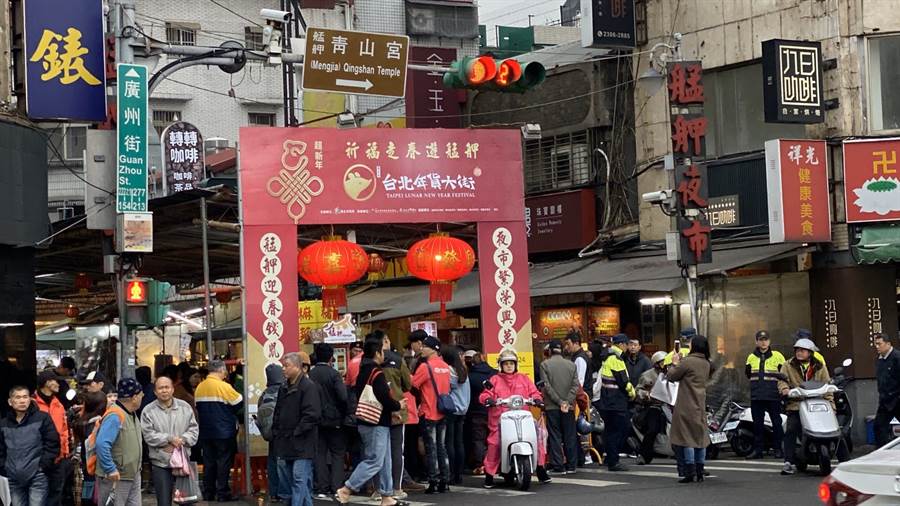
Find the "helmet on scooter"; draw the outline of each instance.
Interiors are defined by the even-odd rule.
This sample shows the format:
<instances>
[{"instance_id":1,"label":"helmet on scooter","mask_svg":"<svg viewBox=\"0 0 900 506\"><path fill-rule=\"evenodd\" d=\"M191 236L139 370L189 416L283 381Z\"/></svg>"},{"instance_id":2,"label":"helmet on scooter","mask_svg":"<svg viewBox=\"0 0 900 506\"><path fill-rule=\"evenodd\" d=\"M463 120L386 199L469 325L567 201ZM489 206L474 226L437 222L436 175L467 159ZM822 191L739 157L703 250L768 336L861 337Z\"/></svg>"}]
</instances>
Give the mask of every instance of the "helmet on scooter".
<instances>
[{"instance_id":1,"label":"helmet on scooter","mask_svg":"<svg viewBox=\"0 0 900 506\"><path fill-rule=\"evenodd\" d=\"M503 350L500 354L498 358L498 365L502 367L502 363L511 361L515 363L517 369L518 361L518 357L515 351L507 349L508 350Z\"/></svg>"},{"instance_id":2,"label":"helmet on scooter","mask_svg":"<svg viewBox=\"0 0 900 506\"><path fill-rule=\"evenodd\" d=\"M664 351L657 351L652 355L651 360L651 364L655 365L660 362L665 360L667 353Z\"/></svg>"},{"instance_id":3,"label":"helmet on scooter","mask_svg":"<svg viewBox=\"0 0 900 506\"><path fill-rule=\"evenodd\" d=\"M592 432L596 434L601 434L605 431L605 426L602 418L599 414L598 410L592 406L590 411L591 413L591 418Z\"/></svg>"},{"instance_id":4,"label":"helmet on scooter","mask_svg":"<svg viewBox=\"0 0 900 506\"><path fill-rule=\"evenodd\" d=\"M816 346L810 339L804 338L800 338L795 342L793 347L796 348L805 349L811 352L814 352L818 350Z\"/></svg>"},{"instance_id":5,"label":"helmet on scooter","mask_svg":"<svg viewBox=\"0 0 900 506\"><path fill-rule=\"evenodd\" d=\"M592 433L593 429L592 423L588 421L583 414L578 417L576 424L576 430L579 435L587 435Z\"/></svg>"}]
</instances>

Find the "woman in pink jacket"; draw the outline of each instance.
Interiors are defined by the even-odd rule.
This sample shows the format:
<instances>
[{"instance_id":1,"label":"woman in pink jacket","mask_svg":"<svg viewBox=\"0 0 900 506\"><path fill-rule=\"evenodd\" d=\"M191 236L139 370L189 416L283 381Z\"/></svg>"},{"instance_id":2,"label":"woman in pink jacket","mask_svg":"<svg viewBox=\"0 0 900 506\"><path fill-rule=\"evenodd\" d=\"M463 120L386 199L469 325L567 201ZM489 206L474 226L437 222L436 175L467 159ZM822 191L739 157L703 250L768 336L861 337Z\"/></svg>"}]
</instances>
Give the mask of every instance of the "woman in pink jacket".
<instances>
[{"instance_id":1,"label":"woman in pink jacket","mask_svg":"<svg viewBox=\"0 0 900 506\"><path fill-rule=\"evenodd\" d=\"M500 373L490 378L491 388L484 388L478 399L481 404L487 405L489 400L494 401L516 395L537 401L542 401L542 396L532 380L527 376L517 372L518 357L513 350L504 350L499 357ZM507 407L492 405L488 407L488 428L487 449L484 461L485 478L484 487L490 489L494 486L493 476L498 472L500 465L500 447L499 422L501 414L507 411ZM541 483L547 483L551 480L544 466L546 458L546 450L541 442L544 438L539 437L537 475Z\"/></svg>"}]
</instances>

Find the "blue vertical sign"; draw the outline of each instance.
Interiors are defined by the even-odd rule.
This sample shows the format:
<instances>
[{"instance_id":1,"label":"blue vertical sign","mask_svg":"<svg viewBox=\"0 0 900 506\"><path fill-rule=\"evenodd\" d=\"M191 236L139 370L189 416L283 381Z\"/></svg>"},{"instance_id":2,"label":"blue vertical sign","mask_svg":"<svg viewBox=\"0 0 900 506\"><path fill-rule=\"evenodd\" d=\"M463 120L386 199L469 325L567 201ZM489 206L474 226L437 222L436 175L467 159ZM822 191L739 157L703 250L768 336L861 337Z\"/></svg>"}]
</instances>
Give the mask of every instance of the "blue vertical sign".
<instances>
[{"instance_id":1,"label":"blue vertical sign","mask_svg":"<svg viewBox=\"0 0 900 506\"><path fill-rule=\"evenodd\" d=\"M28 116L33 119L65 119L95 121L103 121L107 118L105 77L104 32L102 0L24 0L25 40L26 96Z\"/></svg>"},{"instance_id":2,"label":"blue vertical sign","mask_svg":"<svg viewBox=\"0 0 900 506\"><path fill-rule=\"evenodd\" d=\"M117 64L117 71L117 196L116 213L138 213L147 212L148 208L147 130L148 90L147 67L141 65L125 64Z\"/></svg>"}]
</instances>

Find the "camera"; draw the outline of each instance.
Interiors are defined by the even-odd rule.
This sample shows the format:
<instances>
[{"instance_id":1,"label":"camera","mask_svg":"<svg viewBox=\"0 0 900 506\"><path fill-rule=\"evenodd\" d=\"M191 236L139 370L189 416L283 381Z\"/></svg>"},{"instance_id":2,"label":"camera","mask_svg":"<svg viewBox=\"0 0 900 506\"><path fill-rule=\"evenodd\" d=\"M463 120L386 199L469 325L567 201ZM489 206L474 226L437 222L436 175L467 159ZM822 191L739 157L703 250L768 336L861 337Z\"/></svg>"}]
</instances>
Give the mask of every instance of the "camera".
<instances>
[{"instance_id":1,"label":"camera","mask_svg":"<svg viewBox=\"0 0 900 506\"><path fill-rule=\"evenodd\" d=\"M289 22L292 18L292 14L291 12L265 8L260 10L260 16L264 19L268 21L272 21L280 23L285 23Z\"/></svg>"},{"instance_id":2,"label":"camera","mask_svg":"<svg viewBox=\"0 0 900 506\"><path fill-rule=\"evenodd\" d=\"M673 195L673 190L661 190L659 191L645 193L641 196L643 201L651 204L662 204L669 201Z\"/></svg>"}]
</instances>

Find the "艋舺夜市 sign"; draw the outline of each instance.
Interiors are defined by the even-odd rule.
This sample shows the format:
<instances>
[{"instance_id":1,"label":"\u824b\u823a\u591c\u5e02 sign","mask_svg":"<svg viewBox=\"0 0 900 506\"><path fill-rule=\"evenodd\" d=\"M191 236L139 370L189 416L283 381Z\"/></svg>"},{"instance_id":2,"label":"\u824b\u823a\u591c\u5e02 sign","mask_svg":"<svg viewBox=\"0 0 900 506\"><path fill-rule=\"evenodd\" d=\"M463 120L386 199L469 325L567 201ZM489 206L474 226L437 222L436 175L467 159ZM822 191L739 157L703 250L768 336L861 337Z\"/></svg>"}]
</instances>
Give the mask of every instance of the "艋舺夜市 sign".
<instances>
[{"instance_id":1,"label":"\u824b\u823a\u591c\u5e02 sign","mask_svg":"<svg viewBox=\"0 0 900 506\"><path fill-rule=\"evenodd\" d=\"M405 91L409 40L408 36L316 28L309 27L307 31L309 38L306 45L303 76L303 89L308 90L394 97L404 97Z\"/></svg>"},{"instance_id":2,"label":"\u824b\u823a\u591c\u5e02 sign","mask_svg":"<svg viewBox=\"0 0 900 506\"><path fill-rule=\"evenodd\" d=\"M61 2L57 0L28 0L24 2L26 97L28 116L35 119L62 119L103 121L107 118L104 56L104 24L103 3L99 0L81 0L77 2Z\"/></svg>"},{"instance_id":3,"label":"\u824b\u823a\u591c\u5e02 sign","mask_svg":"<svg viewBox=\"0 0 900 506\"><path fill-rule=\"evenodd\" d=\"M116 213L147 212L148 207L147 132L148 89L147 82L147 67L141 65L119 64L117 68L118 75L117 94L118 141L117 146L117 192Z\"/></svg>"}]
</instances>

